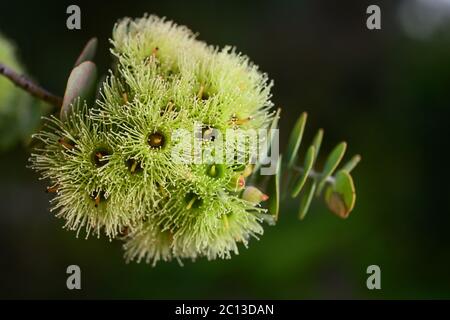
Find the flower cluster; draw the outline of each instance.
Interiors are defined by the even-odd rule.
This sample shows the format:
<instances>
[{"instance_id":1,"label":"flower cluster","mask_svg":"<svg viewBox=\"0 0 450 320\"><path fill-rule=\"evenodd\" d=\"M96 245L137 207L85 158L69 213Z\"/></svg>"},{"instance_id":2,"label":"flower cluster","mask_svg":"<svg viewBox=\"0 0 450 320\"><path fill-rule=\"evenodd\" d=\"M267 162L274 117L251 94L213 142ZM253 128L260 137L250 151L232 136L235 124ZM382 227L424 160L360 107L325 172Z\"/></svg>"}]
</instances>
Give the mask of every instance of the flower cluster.
<instances>
[{"instance_id":1,"label":"flower cluster","mask_svg":"<svg viewBox=\"0 0 450 320\"><path fill-rule=\"evenodd\" d=\"M110 238L124 239L127 260L145 260L153 263L164 260L204 257L209 259L227 258L238 251L238 242L247 245L250 238L263 233L260 215L264 210L257 203L267 198L252 186L245 187L246 178L251 174L252 166L248 164L249 155L245 153L243 162L230 163L173 161L173 149L192 141L172 139L174 130L181 129L193 132L195 123L202 123L204 130L199 138L204 151L215 142L208 133L213 129L223 133L227 130L267 128L272 120L270 96L271 81L244 56L229 47L219 49L198 41L190 30L155 16L146 16L134 20L125 18L115 25L111 42L115 63L108 78L101 84L99 97L93 106L89 106L83 101L74 102L71 113L63 121L54 117L48 119L46 129L34 135L42 144L31 156L32 167L53 183L47 190L57 192L52 202L56 215L66 220L66 227L77 231L86 230L87 235L104 233Z\"/></svg>"}]
</instances>

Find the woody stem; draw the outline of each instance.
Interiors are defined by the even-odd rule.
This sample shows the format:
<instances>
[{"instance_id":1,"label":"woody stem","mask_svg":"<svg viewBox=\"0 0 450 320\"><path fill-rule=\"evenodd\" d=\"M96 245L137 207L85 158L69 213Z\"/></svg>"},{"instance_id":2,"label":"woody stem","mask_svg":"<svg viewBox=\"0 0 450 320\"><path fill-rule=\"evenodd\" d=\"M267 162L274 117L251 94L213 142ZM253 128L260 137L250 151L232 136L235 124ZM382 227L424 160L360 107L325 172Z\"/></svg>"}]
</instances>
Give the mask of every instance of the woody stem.
<instances>
[{"instance_id":1,"label":"woody stem","mask_svg":"<svg viewBox=\"0 0 450 320\"><path fill-rule=\"evenodd\" d=\"M51 93L38 85L24 75L19 74L5 65L0 62L0 74L4 76L17 86L21 88L26 91L32 95L57 107L61 107L62 103L62 98Z\"/></svg>"}]
</instances>

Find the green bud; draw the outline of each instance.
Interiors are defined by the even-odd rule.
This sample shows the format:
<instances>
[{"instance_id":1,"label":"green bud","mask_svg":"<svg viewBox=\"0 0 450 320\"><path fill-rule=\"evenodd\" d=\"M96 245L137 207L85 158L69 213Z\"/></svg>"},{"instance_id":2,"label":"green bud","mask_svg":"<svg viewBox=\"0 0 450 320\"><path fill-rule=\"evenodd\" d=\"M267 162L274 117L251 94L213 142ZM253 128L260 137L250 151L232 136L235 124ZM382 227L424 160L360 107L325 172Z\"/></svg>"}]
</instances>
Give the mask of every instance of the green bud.
<instances>
[{"instance_id":1,"label":"green bud","mask_svg":"<svg viewBox=\"0 0 450 320\"><path fill-rule=\"evenodd\" d=\"M257 205L261 202L268 200L269 197L258 189L258 188L251 186L247 186L249 187L246 187L243 193L242 198L247 201L253 203L251 204Z\"/></svg>"}]
</instances>

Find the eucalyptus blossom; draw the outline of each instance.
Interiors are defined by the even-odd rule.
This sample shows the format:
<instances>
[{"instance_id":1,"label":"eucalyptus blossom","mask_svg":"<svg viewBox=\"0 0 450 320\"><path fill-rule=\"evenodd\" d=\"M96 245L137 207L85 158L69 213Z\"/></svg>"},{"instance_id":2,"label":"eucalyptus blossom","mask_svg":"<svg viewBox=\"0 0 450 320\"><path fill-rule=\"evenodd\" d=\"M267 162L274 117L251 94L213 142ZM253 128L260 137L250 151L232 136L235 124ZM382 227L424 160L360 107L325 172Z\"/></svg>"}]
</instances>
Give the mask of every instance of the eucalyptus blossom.
<instances>
[{"instance_id":1,"label":"eucalyptus blossom","mask_svg":"<svg viewBox=\"0 0 450 320\"><path fill-rule=\"evenodd\" d=\"M277 125L281 109L273 110L271 99L272 80L247 58L233 47L218 48L199 41L190 29L156 16L145 16L136 19L124 18L115 25L112 33L111 50L114 62L105 79L97 82L95 65L92 61L97 41L92 38L81 53L69 77L63 99L54 95L0 63L0 73L33 95L59 108L59 112L51 114L44 119L43 129L33 136L35 146L30 158L31 166L48 183L47 192L54 195L50 205L56 216L64 220L64 227L86 237L92 236L123 240L126 261L145 261L154 265L159 261L205 258L229 258L264 233L264 225L277 223L282 196L289 192L294 199L300 196L299 218L303 219L314 196L323 196L330 210L342 218L347 218L355 203L355 190L350 173L361 158L356 156L334 174L346 150L346 143L341 143L329 154L321 171L314 168L324 132L319 130L305 154L303 165L299 165L299 152L306 121L306 112L300 116L290 136L284 163L278 155ZM263 176L265 155L255 152L259 147L276 154L271 176ZM89 99L93 87L97 87L95 99Z\"/></svg>"},{"instance_id":2,"label":"eucalyptus blossom","mask_svg":"<svg viewBox=\"0 0 450 320\"><path fill-rule=\"evenodd\" d=\"M245 181L243 174L246 163L196 163L173 161L172 150L180 141L172 140L172 133L180 128L192 133L195 122L222 132L245 128L259 129L268 127L274 115L271 111L270 90L272 83L249 59L230 48L219 49L198 41L190 30L155 16L145 16L139 19L123 19L114 26L111 51L117 61L102 86L98 100L91 107L79 101L73 103L70 111L63 121L51 116L48 120L47 129L35 135L44 145L31 156L32 167L48 178L57 192L52 202L56 215L66 220L66 227L75 231L85 230L87 235L105 233L109 238L121 237L125 242L126 256L129 260L145 258L148 262L163 260L204 257L211 259L230 257L232 253L238 253L238 242L247 245L250 239L263 233L262 220L257 214L267 211L240 197ZM202 148L206 149L209 142L206 135L199 137ZM249 153L242 158L251 159Z\"/></svg>"}]
</instances>

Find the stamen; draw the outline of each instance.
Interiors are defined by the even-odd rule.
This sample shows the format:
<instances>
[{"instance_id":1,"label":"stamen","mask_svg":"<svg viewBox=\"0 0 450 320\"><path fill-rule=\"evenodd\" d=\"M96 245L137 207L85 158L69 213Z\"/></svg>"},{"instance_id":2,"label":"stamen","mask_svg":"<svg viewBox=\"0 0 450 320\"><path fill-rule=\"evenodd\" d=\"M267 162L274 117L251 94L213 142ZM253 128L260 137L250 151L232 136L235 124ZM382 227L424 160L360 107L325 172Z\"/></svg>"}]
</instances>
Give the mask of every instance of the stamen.
<instances>
[{"instance_id":1,"label":"stamen","mask_svg":"<svg viewBox=\"0 0 450 320\"><path fill-rule=\"evenodd\" d=\"M249 116L249 117L242 119L237 119L235 122L236 125L241 125L246 123L252 119L253 118Z\"/></svg>"},{"instance_id":2,"label":"stamen","mask_svg":"<svg viewBox=\"0 0 450 320\"><path fill-rule=\"evenodd\" d=\"M56 185L49 187L46 188L46 193L54 193L58 192L58 186Z\"/></svg>"},{"instance_id":3,"label":"stamen","mask_svg":"<svg viewBox=\"0 0 450 320\"><path fill-rule=\"evenodd\" d=\"M244 124L253 119L251 116L250 116L246 118L241 119L235 114L233 114L229 122L230 124L235 125L240 125Z\"/></svg>"}]
</instances>

